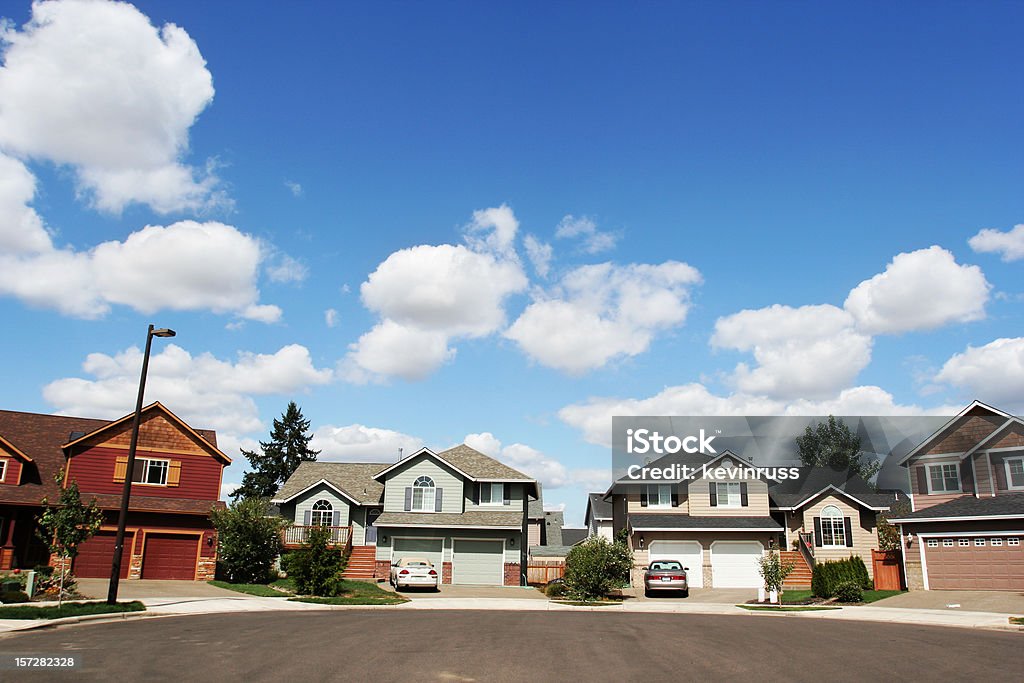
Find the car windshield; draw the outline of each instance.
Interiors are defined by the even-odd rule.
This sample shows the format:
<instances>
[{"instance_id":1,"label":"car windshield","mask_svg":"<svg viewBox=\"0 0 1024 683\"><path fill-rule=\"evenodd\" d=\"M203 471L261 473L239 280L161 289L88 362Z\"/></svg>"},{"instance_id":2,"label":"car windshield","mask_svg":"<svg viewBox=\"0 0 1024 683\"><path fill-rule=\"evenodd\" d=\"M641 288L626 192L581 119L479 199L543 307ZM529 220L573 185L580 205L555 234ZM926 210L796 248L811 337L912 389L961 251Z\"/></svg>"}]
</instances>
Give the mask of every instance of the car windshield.
<instances>
[{"instance_id":1,"label":"car windshield","mask_svg":"<svg viewBox=\"0 0 1024 683\"><path fill-rule=\"evenodd\" d=\"M683 569L681 564L676 561L662 561L658 562L653 562L650 566L650 571L680 571Z\"/></svg>"},{"instance_id":2,"label":"car windshield","mask_svg":"<svg viewBox=\"0 0 1024 683\"><path fill-rule=\"evenodd\" d=\"M405 562L405 566L410 567L422 567L426 568L431 566L430 563L423 561L410 561L406 563Z\"/></svg>"}]
</instances>

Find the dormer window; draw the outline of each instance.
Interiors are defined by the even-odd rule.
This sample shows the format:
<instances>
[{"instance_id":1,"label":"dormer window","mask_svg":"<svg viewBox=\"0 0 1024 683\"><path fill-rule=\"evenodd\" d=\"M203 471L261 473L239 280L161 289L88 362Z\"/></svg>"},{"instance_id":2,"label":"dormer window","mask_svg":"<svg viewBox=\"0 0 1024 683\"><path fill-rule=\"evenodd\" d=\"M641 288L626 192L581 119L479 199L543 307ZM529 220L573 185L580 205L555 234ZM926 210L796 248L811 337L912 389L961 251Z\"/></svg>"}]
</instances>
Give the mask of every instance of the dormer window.
<instances>
[{"instance_id":1,"label":"dormer window","mask_svg":"<svg viewBox=\"0 0 1024 683\"><path fill-rule=\"evenodd\" d=\"M414 483L412 491L412 511L425 512L433 511L435 506L435 486L433 480L427 476L420 476Z\"/></svg>"}]
</instances>

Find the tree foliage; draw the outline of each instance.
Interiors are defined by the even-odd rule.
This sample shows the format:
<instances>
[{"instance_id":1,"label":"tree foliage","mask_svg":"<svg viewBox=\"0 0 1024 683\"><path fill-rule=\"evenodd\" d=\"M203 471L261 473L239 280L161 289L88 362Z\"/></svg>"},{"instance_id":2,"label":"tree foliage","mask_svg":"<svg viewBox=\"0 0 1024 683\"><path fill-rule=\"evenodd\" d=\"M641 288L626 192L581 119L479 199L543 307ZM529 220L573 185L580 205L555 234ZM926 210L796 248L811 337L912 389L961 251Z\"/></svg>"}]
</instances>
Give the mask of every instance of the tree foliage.
<instances>
[{"instance_id":1,"label":"tree foliage","mask_svg":"<svg viewBox=\"0 0 1024 683\"><path fill-rule=\"evenodd\" d=\"M805 430L804 435L796 439L799 455L803 465L810 466L828 467L834 469L848 469L862 477L865 482L870 482L880 469L881 463L876 460L864 460L865 455L861 450L861 439L842 421L829 414L827 421L817 423L813 429L809 425Z\"/></svg>"},{"instance_id":2,"label":"tree foliage","mask_svg":"<svg viewBox=\"0 0 1024 683\"><path fill-rule=\"evenodd\" d=\"M621 537L612 542L602 537L594 536L573 547L566 557L565 584L572 597L582 600L597 600L605 597L614 589L619 587L628 581L633 562L632 553L626 540Z\"/></svg>"},{"instance_id":3,"label":"tree foliage","mask_svg":"<svg viewBox=\"0 0 1024 683\"><path fill-rule=\"evenodd\" d=\"M780 603L783 592L783 584L785 580L793 570L795 565L791 562L782 562L780 553L772 551L758 559L759 568L759 572L764 582L765 589L769 591L776 591L779 597Z\"/></svg>"},{"instance_id":4,"label":"tree foliage","mask_svg":"<svg viewBox=\"0 0 1024 683\"><path fill-rule=\"evenodd\" d=\"M879 544L879 549L884 551L901 549L899 532L899 528L889 522L890 519L899 518L911 512L909 501L901 500L891 505L889 511L878 514L877 528Z\"/></svg>"},{"instance_id":5,"label":"tree foliage","mask_svg":"<svg viewBox=\"0 0 1024 683\"><path fill-rule=\"evenodd\" d=\"M227 509L213 509L209 517L218 531L218 571L225 580L235 583L264 583L271 579L271 568L275 559L282 552L281 529L284 521L277 517L267 517L269 501L259 498L247 498L233 502Z\"/></svg>"},{"instance_id":6,"label":"tree foliage","mask_svg":"<svg viewBox=\"0 0 1024 683\"><path fill-rule=\"evenodd\" d=\"M280 419L274 419L269 442L260 442L260 452L241 450L242 454L249 462L251 471L244 474L241 485L230 494L234 500L249 498L271 498L303 461L315 461L320 451L310 449L308 445L313 436L308 433L311 421L304 419L300 409L295 402L291 400Z\"/></svg>"},{"instance_id":7,"label":"tree foliage","mask_svg":"<svg viewBox=\"0 0 1024 683\"><path fill-rule=\"evenodd\" d=\"M329 542L331 531L323 526L308 529L307 539L302 547L284 556L283 563L289 578L294 580L298 594L331 597L340 593L342 583L341 572L345 569L341 550L330 547Z\"/></svg>"},{"instance_id":8,"label":"tree foliage","mask_svg":"<svg viewBox=\"0 0 1024 683\"><path fill-rule=\"evenodd\" d=\"M70 572L70 563L78 554L79 546L98 532L103 520L103 512L97 507L95 497L88 506L82 503L79 488L76 481L72 480L61 491L58 504L54 506L49 505L47 498L42 499L43 511L37 520L39 537L47 546L50 551L62 559L62 570L58 580L58 603L62 601L66 585L66 580ZM64 471L60 470L55 477L56 484L63 485Z\"/></svg>"}]
</instances>

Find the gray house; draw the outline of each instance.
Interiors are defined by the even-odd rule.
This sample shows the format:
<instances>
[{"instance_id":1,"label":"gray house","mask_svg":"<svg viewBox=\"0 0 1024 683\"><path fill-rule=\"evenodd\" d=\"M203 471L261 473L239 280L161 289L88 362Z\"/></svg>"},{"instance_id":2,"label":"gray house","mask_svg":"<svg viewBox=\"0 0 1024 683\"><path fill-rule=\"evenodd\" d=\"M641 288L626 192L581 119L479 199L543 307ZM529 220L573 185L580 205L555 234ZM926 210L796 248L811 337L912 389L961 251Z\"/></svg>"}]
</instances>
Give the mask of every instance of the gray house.
<instances>
[{"instance_id":1,"label":"gray house","mask_svg":"<svg viewBox=\"0 0 1024 683\"><path fill-rule=\"evenodd\" d=\"M443 583L483 585L521 585L526 581L522 570L526 551L529 500L538 496L537 481L463 444L437 454L426 447L395 463L351 463L303 462L272 500L292 524L285 532L286 546L297 547L314 526L329 526L334 544L352 547L346 576L351 578L386 579L391 564L408 555L427 557L441 570Z\"/></svg>"}]
</instances>

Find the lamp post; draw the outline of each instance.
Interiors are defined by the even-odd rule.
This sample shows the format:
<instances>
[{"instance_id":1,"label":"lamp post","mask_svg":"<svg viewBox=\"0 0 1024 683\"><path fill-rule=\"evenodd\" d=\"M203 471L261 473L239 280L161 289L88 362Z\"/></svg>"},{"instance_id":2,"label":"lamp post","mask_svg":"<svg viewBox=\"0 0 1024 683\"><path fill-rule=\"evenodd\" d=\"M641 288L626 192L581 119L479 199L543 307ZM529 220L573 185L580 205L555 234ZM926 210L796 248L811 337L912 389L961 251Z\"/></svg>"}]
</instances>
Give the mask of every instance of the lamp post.
<instances>
[{"instance_id":1,"label":"lamp post","mask_svg":"<svg viewBox=\"0 0 1024 683\"><path fill-rule=\"evenodd\" d=\"M135 460L149 359L153 337L175 337L175 331L168 328L155 329L151 323L148 328L136 406L133 421L120 509L107 600L107 604L116 604L122 559L124 538L131 491L132 477Z\"/></svg>"}]
</instances>

